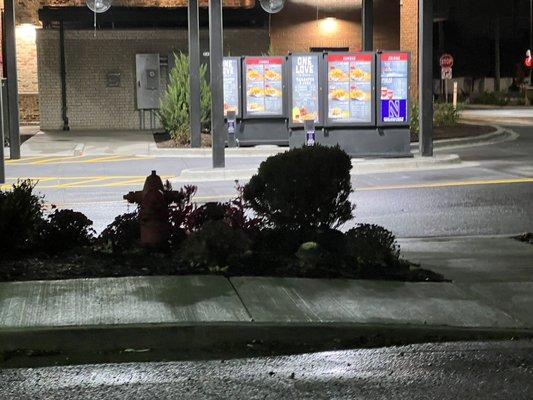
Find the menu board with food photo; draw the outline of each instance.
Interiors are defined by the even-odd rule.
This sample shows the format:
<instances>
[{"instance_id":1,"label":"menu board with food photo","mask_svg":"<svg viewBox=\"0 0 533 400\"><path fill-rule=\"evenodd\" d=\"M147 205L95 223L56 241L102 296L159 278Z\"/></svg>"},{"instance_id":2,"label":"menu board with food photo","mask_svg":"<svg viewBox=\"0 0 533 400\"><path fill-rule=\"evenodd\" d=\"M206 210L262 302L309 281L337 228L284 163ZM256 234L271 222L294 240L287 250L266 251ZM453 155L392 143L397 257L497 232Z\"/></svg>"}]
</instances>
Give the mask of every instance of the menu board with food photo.
<instances>
[{"instance_id":1,"label":"menu board with food photo","mask_svg":"<svg viewBox=\"0 0 533 400\"><path fill-rule=\"evenodd\" d=\"M255 58L245 58L245 81L246 111L248 116L283 116L283 57L257 57Z\"/></svg>"},{"instance_id":2,"label":"menu board with food photo","mask_svg":"<svg viewBox=\"0 0 533 400\"><path fill-rule=\"evenodd\" d=\"M238 117L239 116L240 110L240 101L239 90L240 86L239 77L239 58L228 58L223 59L223 82L224 104L224 116L226 116L229 111L234 111Z\"/></svg>"},{"instance_id":3,"label":"menu board with food photo","mask_svg":"<svg viewBox=\"0 0 533 400\"><path fill-rule=\"evenodd\" d=\"M380 118L383 123L408 123L408 91L409 81L408 77L409 71L409 57L408 53L399 53L382 53L380 56L381 83L380 92L380 103L381 113Z\"/></svg>"},{"instance_id":4,"label":"menu board with food photo","mask_svg":"<svg viewBox=\"0 0 533 400\"><path fill-rule=\"evenodd\" d=\"M311 120L317 123L321 122L319 114L319 55L294 55L290 57L291 63L291 124L304 124L306 120Z\"/></svg>"},{"instance_id":5,"label":"menu board with food photo","mask_svg":"<svg viewBox=\"0 0 533 400\"><path fill-rule=\"evenodd\" d=\"M327 56L328 66L328 117L331 122L338 123L372 123L372 66L373 54L361 54L331 54Z\"/></svg>"}]
</instances>

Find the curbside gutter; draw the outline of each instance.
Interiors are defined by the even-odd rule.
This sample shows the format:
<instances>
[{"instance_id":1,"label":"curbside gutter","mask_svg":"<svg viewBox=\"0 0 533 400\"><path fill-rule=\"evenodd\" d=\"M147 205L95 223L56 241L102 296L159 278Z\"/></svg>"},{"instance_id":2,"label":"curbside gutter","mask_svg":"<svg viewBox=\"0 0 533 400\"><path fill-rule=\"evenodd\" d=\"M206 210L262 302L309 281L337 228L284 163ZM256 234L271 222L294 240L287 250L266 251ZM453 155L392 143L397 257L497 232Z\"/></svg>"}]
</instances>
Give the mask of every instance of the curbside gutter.
<instances>
[{"instance_id":1,"label":"curbside gutter","mask_svg":"<svg viewBox=\"0 0 533 400\"><path fill-rule=\"evenodd\" d=\"M503 329L450 327L446 326L367 324L344 323L244 323L220 324L213 323L133 326L52 328L35 330L0 331L0 367L35 367L39 366L95 363L229 358L339 350L352 348L377 347L433 342L479 340L509 340L533 338L533 329Z\"/></svg>"}]
</instances>

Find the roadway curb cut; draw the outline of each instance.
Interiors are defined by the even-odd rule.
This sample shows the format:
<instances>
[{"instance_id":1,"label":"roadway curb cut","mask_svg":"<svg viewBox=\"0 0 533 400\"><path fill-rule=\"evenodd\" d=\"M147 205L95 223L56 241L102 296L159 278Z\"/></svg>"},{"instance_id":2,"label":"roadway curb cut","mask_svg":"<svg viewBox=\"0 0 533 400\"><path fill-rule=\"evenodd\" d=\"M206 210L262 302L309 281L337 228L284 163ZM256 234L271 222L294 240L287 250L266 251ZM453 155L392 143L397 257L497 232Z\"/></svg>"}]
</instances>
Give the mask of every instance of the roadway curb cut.
<instances>
[{"instance_id":1,"label":"roadway curb cut","mask_svg":"<svg viewBox=\"0 0 533 400\"><path fill-rule=\"evenodd\" d=\"M471 163L462 163L459 156L453 154L449 155L436 155L433 157L418 157L395 159L352 159L353 169L351 175L361 175L375 173L385 173L405 171L416 171L438 169L456 168L466 166L471 166ZM170 183L193 182L218 181L239 180L247 180L257 173L258 167L256 166L236 169L221 168L219 169L205 169L199 168L183 170L178 178L172 179Z\"/></svg>"},{"instance_id":2,"label":"roadway curb cut","mask_svg":"<svg viewBox=\"0 0 533 400\"><path fill-rule=\"evenodd\" d=\"M156 325L152 324L125 326L66 327L0 331L0 367L30 367L63 364L77 364L101 362L111 362L146 361L246 357L276 353L326 351L362 347L378 347L428 342L503 339L522 339L533 338L533 329L513 329L469 328L446 326L366 324L342 323L269 323L243 322L239 323L217 323L166 325Z\"/></svg>"}]
</instances>

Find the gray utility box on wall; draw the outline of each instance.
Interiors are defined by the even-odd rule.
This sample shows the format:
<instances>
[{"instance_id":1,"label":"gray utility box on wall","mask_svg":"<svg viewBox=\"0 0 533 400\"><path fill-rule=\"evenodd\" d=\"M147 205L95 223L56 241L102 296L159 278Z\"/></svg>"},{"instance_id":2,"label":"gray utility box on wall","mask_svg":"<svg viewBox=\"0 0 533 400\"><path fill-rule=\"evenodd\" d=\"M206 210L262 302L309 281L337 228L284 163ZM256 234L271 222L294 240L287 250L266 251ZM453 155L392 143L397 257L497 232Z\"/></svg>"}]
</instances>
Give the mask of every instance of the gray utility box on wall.
<instances>
[{"instance_id":1,"label":"gray utility box on wall","mask_svg":"<svg viewBox=\"0 0 533 400\"><path fill-rule=\"evenodd\" d=\"M136 54L136 81L137 103L137 110L150 110L159 109L161 92L160 63L160 58L159 54Z\"/></svg>"}]
</instances>

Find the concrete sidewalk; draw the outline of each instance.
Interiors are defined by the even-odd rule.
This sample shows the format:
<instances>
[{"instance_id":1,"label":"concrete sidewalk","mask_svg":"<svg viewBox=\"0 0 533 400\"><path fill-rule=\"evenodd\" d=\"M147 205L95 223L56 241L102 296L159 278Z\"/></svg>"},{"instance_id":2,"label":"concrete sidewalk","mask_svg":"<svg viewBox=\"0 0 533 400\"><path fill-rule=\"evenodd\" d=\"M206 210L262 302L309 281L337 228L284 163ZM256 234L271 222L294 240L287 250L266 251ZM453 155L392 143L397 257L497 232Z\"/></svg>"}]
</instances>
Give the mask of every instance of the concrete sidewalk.
<instances>
[{"instance_id":1,"label":"concrete sidewalk","mask_svg":"<svg viewBox=\"0 0 533 400\"><path fill-rule=\"evenodd\" d=\"M175 157L186 158L212 158L212 148L201 148L197 149L185 148L179 148L161 149L157 147L151 132L127 131L50 131L44 132L40 131L21 145L21 153L22 157L41 157L84 156L110 156L114 155L123 156ZM496 127L496 131L489 134L455 139L436 140L433 147L437 150L496 143L515 139L516 135L500 127ZM283 147L272 145L263 145L254 147L232 148L226 148L226 156L231 158L266 157L287 151L288 147ZM418 143L411 143L412 154L418 154Z\"/></svg>"},{"instance_id":2,"label":"concrete sidewalk","mask_svg":"<svg viewBox=\"0 0 533 400\"><path fill-rule=\"evenodd\" d=\"M207 348L246 344L256 340L286 342L304 340L310 343L322 343L327 335L348 339L376 337L394 338L397 342L435 338L458 339L527 336L533 335L533 246L505 238L403 239L404 256L453 279L453 283L407 283L403 282L249 277L226 278L217 276L143 277L4 283L0 283L0 352L12 352L22 349L37 352L110 352L127 348L142 349L172 348L177 349Z\"/></svg>"}]
</instances>

